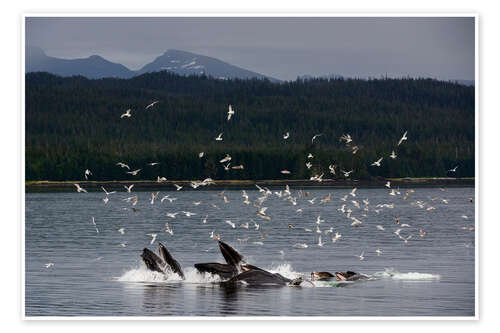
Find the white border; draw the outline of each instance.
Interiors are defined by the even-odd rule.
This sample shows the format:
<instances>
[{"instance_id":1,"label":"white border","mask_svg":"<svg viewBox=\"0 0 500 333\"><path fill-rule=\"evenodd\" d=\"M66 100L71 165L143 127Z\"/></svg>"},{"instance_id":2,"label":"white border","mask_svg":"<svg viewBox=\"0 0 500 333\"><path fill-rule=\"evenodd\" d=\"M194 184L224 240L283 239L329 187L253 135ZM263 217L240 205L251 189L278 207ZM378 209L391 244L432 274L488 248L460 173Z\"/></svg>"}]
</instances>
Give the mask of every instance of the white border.
<instances>
[{"instance_id":1,"label":"white border","mask_svg":"<svg viewBox=\"0 0 500 333\"><path fill-rule=\"evenodd\" d=\"M21 77L20 94L20 103L21 107L19 120L21 129L19 166L21 181L20 195L21 201L21 225L20 229L21 241L21 319L27 321L43 321L60 320L64 321L85 320L127 320L170 320L174 321L183 320L197 321L212 320L234 321L243 320L271 320L340 321L359 320L364 321L393 320L397 321L416 320L445 321L449 320L466 321L479 320L479 209L479 87L479 14L467 12L446 13L333 13L301 10L289 12L266 10L241 13L232 11L196 13L184 11L175 11L164 14L147 12L121 13L101 11L97 13L93 12L48 12L40 11L22 13L20 20L21 28L20 49L20 63L19 72ZM448 316L444 317L434 316L350 316L333 316L233 316L229 317L221 316L204 317L200 316L76 316L69 317L57 316L25 316L25 309L25 173L25 28L26 17L166 17L298 17L399 17L473 17L475 24L475 204L475 316Z\"/></svg>"}]
</instances>

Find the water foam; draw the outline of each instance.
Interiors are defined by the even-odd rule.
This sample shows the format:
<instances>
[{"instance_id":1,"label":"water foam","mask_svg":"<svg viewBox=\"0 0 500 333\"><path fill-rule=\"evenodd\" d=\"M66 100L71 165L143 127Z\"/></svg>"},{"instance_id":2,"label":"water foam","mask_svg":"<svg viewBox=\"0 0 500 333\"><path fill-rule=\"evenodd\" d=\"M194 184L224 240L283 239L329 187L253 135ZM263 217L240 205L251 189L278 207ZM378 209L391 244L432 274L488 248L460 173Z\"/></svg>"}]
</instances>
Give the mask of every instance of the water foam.
<instances>
[{"instance_id":1,"label":"water foam","mask_svg":"<svg viewBox=\"0 0 500 333\"><path fill-rule=\"evenodd\" d=\"M144 266L140 266L142 267L132 269L124 273L122 276L118 278L118 281L123 282L173 282L202 283L209 283L220 282L221 280L219 276L208 273L200 273L194 268L189 268L184 271L185 279L182 279L182 277L175 273L171 272L163 273L151 271Z\"/></svg>"},{"instance_id":2,"label":"water foam","mask_svg":"<svg viewBox=\"0 0 500 333\"><path fill-rule=\"evenodd\" d=\"M402 273L395 270L391 268L387 268L382 272L378 272L373 275L375 277L387 278L391 278L397 280L431 280L440 279L440 275L436 274L426 273L412 272Z\"/></svg>"}]
</instances>

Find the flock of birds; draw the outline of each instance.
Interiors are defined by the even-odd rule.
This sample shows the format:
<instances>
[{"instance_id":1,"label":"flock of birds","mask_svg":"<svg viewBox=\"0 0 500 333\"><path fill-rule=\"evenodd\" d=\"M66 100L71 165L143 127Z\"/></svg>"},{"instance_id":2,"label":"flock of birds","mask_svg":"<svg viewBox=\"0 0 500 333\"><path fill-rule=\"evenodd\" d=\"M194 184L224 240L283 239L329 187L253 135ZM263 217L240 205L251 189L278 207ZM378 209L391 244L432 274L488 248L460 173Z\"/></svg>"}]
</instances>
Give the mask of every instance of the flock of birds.
<instances>
[{"instance_id":1,"label":"flock of birds","mask_svg":"<svg viewBox=\"0 0 500 333\"><path fill-rule=\"evenodd\" d=\"M273 191L266 187L255 184L258 194L256 198L251 199L246 190L241 191L242 205L255 208L255 218L240 224L229 219L224 219L223 224L218 225L206 236L212 239L220 240L224 228L254 230L260 232L260 237L251 242L256 245L264 245L264 241L269 234L266 230L273 217L268 210L270 200L274 198L287 202L295 214L300 214L311 206L331 203L338 200L341 206L337 209L352 228L358 228L365 225L370 213L379 214L386 209L394 209L394 199L408 200L415 191L409 188L404 194L397 188L393 188L388 180L385 185L390 202L371 205L368 199L360 199L357 193L357 188L353 188L341 197L334 199L331 193L321 198L313 197L309 191L301 190L292 191L288 184L282 189ZM299 227L288 223L288 229L305 234L317 234L317 243L297 242L291 246L304 249L314 245L322 248L329 239L334 244L343 237L331 224L328 228L324 219L319 214L309 227ZM406 223L401 223L400 217L394 216L394 236L405 244L415 237L425 238L428 233L421 228L412 227ZM201 218L201 224L207 224L210 213L205 209L203 214L187 211L165 211L166 220L164 227L164 233L174 236L173 222L180 213L188 218ZM438 197L432 198L427 202L420 200L411 201L410 206L429 211L435 210L435 201L448 205L448 199ZM139 199L139 195L133 193L134 184L124 185L124 192L131 195L123 199L130 206L122 208L136 212ZM201 181L183 182L183 186L173 182L174 190L179 191L188 186L195 190L215 183L213 179L207 178ZM173 205L176 200L171 191L160 199L160 191L151 192L149 200L152 206L158 201L162 204L167 202ZM350 134L344 134L339 138L354 155L360 149L354 142ZM143 168L133 170L125 162L117 162L116 166L123 168L128 175L137 176ZM224 170L229 170L232 160L231 155L227 154L219 161ZM230 201L224 190L217 194L220 199L220 206L226 205ZM117 191L108 191L102 186L100 187L106 196L102 199L105 205L109 203L111 195ZM325 174L312 174L309 181L323 182ZM307 156L306 168L311 169L315 157L310 152ZM409 139L406 130L397 143L395 149ZM227 121L231 120L236 112L230 104L227 113ZM333 163L328 166L329 173L336 176L338 166ZM385 156L380 156L377 160L372 162L371 166L380 167ZM158 236L158 232L152 232L146 235L151 237L150 245L154 243ZM339 169L343 176L348 179L354 171ZM87 181L94 174L87 168L84 172L84 177ZM374 228L377 232L386 232L386 227L377 224ZM76 191L84 193L88 192L79 184L75 183ZM167 182L167 177L157 176L157 183ZM93 216L91 221L96 233L100 232ZM324 134L320 133L314 135L311 139L311 144ZM120 118L131 117L131 109L128 109ZM155 101L144 108L152 110L159 101ZM249 242L250 237L237 238L237 242ZM396 151L392 149L389 159L397 159ZM463 230L474 231L474 226L462 226ZM161 162L149 162L146 167L154 167ZM121 227L116 231L123 235L126 233L125 227ZM365 260L365 249L357 257L361 260ZM222 132L214 139L218 141L224 141ZM373 251L379 256L383 253L382 248L378 248ZM220 210L219 204L211 203L209 207ZM282 140L290 139L290 132L285 132ZM230 169L244 169L243 165L233 165ZM202 201L191 202L194 207L201 206ZM291 174L290 170L281 170L281 174ZM53 267L55 263L47 263L45 268ZM206 154L200 151L199 158L203 158ZM456 172L458 166L456 166L448 172ZM126 248L126 241L119 245ZM462 219L467 220L468 216L462 215ZM470 198L468 202L472 203L474 199Z\"/></svg>"}]
</instances>

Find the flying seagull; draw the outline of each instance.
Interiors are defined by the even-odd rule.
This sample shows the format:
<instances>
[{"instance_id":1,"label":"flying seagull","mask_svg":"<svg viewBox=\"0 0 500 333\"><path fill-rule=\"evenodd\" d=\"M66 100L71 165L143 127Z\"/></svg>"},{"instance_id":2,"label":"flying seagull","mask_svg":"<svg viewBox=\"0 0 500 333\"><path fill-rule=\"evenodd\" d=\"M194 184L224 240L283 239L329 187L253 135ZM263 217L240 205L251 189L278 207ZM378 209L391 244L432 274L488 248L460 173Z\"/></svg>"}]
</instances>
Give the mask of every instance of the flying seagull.
<instances>
[{"instance_id":1,"label":"flying seagull","mask_svg":"<svg viewBox=\"0 0 500 333\"><path fill-rule=\"evenodd\" d=\"M160 101L155 101L145 107L145 109L148 109L152 107Z\"/></svg>"}]
</instances>

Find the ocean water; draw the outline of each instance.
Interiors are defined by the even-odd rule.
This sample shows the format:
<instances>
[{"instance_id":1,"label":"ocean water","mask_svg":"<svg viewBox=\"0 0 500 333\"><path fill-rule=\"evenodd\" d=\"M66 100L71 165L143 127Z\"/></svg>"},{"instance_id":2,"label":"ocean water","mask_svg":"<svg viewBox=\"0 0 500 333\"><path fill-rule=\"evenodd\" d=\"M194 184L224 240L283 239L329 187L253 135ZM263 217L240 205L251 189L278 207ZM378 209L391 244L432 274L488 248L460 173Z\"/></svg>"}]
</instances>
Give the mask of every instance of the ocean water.
<instances>
[{"instance_id":1,"label":"ocean water","mask_svg":"<svg viewBox=\"0 0 500 333\"><path fill-rule=\"evenodd\" d=\"M151 205L151 192L120 192L109 195L109 203L103 203L104 192L76 193L26 193L25 211L25 316L34 316L354 316L475 316L475 255L474 204L468 201L474 194L474 188L418 188L404 201L407 188L392 196L389 189L357 189L355 197L348 195L345 202L340 200L352 189L304 189L301 196L298 188L290 189L297 205L275 194L285 188L277 188L262 202L270 221L257 217L255 206L243 204L242 190L226 190L221 196L219 191L207 190L160 192L157 200ZM245 256L247 262L291 278L302 276L308 278L312 271L357 271L371 276L370 280L339 284L325 282L303 283L301 287L252 287L243 285L231 288L221 286L219 277L195 272L193 264L203 262L224 262L215 240L208 237L212 231ZM186 277L184 281L174 274L167 275L148 271L139 257L144 246L155 250L161 241L183 268ZM358 227L351 226L353 220L340 210L342 206L363 223ZM264 195L255 189L246 191L252 203ZM122 200L133 195L138 195L137 205ZM158 200L166 195L177 199L172 202ZM167 212L181 212L173 219L166 216ZM165 221L173 231L173 236L165 232ZM323 246L318 246L319 234L316 227L320 229ZM180 211L187 211L197 214L189 217ZM333 242L332 237L337 232L342 236ZM225 220L230 220L237 226L233 229ZM331 202L320 202L330 194ZM295 244L307 244L308 248L298 248ZM250 228L239 227L248 222ZM151 245L153 233L158 235ZM316 223L318 216L325 222ZM334 232L325 234L332 227ZM356 207L353 200L361 205Z\"/></svg>"}]
</instances>

